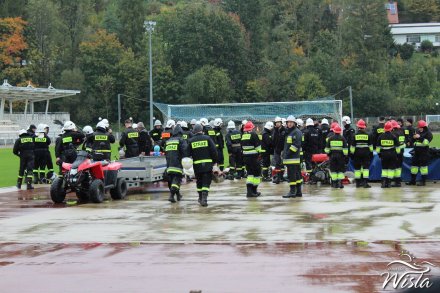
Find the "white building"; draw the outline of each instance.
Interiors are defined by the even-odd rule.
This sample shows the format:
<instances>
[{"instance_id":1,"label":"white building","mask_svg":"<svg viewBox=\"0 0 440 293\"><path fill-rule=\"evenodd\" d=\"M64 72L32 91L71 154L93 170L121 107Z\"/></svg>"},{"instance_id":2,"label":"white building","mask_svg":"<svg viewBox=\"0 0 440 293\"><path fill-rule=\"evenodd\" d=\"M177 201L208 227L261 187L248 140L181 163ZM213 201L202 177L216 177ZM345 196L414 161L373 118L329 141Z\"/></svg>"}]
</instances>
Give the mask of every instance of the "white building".
<instances>
[{"instance_id":1,"label":"white building","mask_svg":"<svg viewBox=\"0 0 440 293\"><path fill-rule=\"evenodd\" d=\"M431 41L435 47L440 47L440 23L413 23L409 24L390 24L391 33L393 37L396 44L403 44L407 43L414 44L418 49L421 43L425 40Z\"/></svg>"}]
</instances>

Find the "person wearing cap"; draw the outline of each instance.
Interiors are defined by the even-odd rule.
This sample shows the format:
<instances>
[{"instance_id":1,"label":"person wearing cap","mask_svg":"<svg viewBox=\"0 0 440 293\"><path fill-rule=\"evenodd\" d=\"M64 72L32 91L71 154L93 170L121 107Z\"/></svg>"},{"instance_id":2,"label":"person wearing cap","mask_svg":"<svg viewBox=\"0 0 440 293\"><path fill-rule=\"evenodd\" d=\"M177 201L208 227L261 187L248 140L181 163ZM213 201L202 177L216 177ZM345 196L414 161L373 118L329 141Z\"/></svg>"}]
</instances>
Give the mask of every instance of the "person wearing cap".
<instances>
[{"instance_id":1,"label":"person wearing cap","mask_svg":"<svg viewBox=\"0 0 440 293\"><path fill-rule=\"evenodd\" d=\"M321 120L321 124L320 128L321 134L321 153L323 153L326 146L326 139L330 131L330 129L328 119L325 118Z\"/></svg>"},{"instance_id":2,"label":"person wearing cap","mask_svg":"<svg viewBox=\"0 0 440 293\"><path fill-rule=\"evenodd\" d=\"M312 158L313 154L318 154L321 152L322 146L321 147L322 140L320 132L315 126L314 122L310 117L306 121L306 128L303 132L303 142L302 147L304 154L304 158L306 166L306 172L310 173L312 170Z\"/></svg>"},{"instance_id":3,"label":"person wearing cap","mask_svg":"<svg viewBox=\"0 0 440 293\"><path fill-rule=\"evenodd\" d=\"M224 147L224 138L221 129L223 122L221 118L216 118L213 123L213 128L215 132L216 136L216 146L218 154L218 165L221 171L225 170L224 169L224 157L223 153Z\"/></svg>"},{"instance_id":4,"label":"person wearing cap","mask_svg":"<svg viewBox=\"0 0 440 293\"><path fill-rule=\"evenodd\" d=\"M229 166L230 170L228 174L227 179L232 180L234 179L234 172L235 174L235 179L239 180L244 176L243 167L243 159L241 145L241 137L242 135L240 131L236 130L236 127L234 121L229 121L227 127L227 133L225 138L226 140L226 146L228 151L229 157Z\"/></svg>"},{"instance_id":5,"label":"person wearing cap","mask_svg":"<svg viewBox=\"0 0 440 293\"><path fill-rule=\"evenodd\" d=\"M139 148L139 133L135 128L134 130L132 126L133 124L131 119L127 119L125 122L125 126L126 130L123 133L119 142L120 148L120 150L124 148L125 146L125 158L137 157L140 153Z\"/></svg>"},{"instance_id":6,"label":"person wearing cap","mask_svg":"<svg viewBox=\"0 0 440 293\"><path fill-rule=\"evenodd\" d=\"M13 154L20 158L19 171L16 188L21 189L22 182L26 171L26 182L28 190L33 189L32 182L33 177L34 161L34 139L33 135L24 129L19 131L19 138L15 141L13 149Z\"/></svg>"},{"instance_id":7,"label":"person wearing cap","mask_svg":"<svg viewBox=\"0 0 440 293\"><path fill-rule=\"evenodd\" d=\"M160 145L160 142L163 130L162 128L162 124L160 120L155 120L154 124L154 128L150 131L150 136L153 140L155 145Z\"/></svg>"},{"instance_id":8,"label":"person wearing cap","mask_svg":"<svg viewBox=\"0 0 440 293\"><path fill-rule=\"evenodd\" d=\"M274 127L272 139L273 139L274 152L272 161L272 165L275 167L274 170L273 183L278 184L282 181L284 181L284 166L282 163L282 152L284 148L285 135L286 133L285 128L282 124L282 118L277 116L274 120Z\"/></svg>"},{"instance_id":9,"label":"person wearing cap","mask_svg":"<svg viewBox=\"0 0 440 293\"><path fill-rule=\"evenodd\" d=\"M164 152L165 151L167 166L166 172L167 174L168 187L170 191L170 195L168 200L172 203L176 202L175 195L178 201L181 201L182 196L180 192L180 186L182 181L183 173L182 159L188 156L187 153L188 150L187 145L187 140L182 139L183 131L180 125L176 125L173 130L172 137L166 141Z\"/></svg>"},{"instance_id":10,"label":"person wearing cap","mask_svg":"<svg viewBox=\"0 0 440 293\"><path fill-rule=\"evenodd\" d=\"M151 151L152 151L152 139L149 134L149 133L146 129L143 122L138 122L137 125L137 129L139 133L139 149L140 155L145 156L149 156Z\"/></svg>"},{"instance_id":11,"label":"person wearing cap","mask_svg":"<svg viewBox=\"0 0 440 293\"><path fill-rule=\"evenodd\" d=\"M382 181L381 188L387 188L391 187L390 184L391 181L394 177L395 170L397 165L397 155L400 151L398 138L392 134L393 127L391 121L385 122L384 131L379 137L377 142L376 151L379 155L381 159L382 167Z\"/></svg>"},{"instance_id":12,"label":"person wearing cap","mask_svg":"<svg viewBox=\"0 0 440 293\"><path fill-rule=\"evenodd\" d=\"M384 128L386 120L385 117L382 116L378 118L378 124L374 126L371 133L373 141L373 148L376 148L378 139L380 135L384 133Z\"/></svg>"},{"instance_id":13,"label":"person wearing cap","mask_svg":"<svg viewBox=\"0 0 440 293\"><path fill-rule=\"evenodd\" d=\"M406 143L406 147L411 148L415 147L414 146L414 139L413 137L416 131L415 130L413 126L413 119L411 118L407 118L409 119L406 119L404 130L406 140L405 143Z\"/></svg>"},{"instance_id":14,"label":"person wearing cap","mask_svg":"<svg viewBox=\"0 0 440 293\"><path fill-rule=\"evenodd\" d=\"M264 127L264 129L262 134L261 145L262 168L262 181L266 182L270 182L272 181L271 174L269 174L269 169L271 161L270 160L271 156L274 153L273 140L272 138L274 125L272 121L267 121Z\"/></svg>"},{"instance_id":15,"label":"person wearing cap","mask_svg":"<svg viewBox=\"0 0 440 293\"><path fill-rule=\"evenodd\" d=\"M261 165L258 159L260 155L261 151L261 143L258 134L254 131L255 125L250 121L248 121L242 130L244 131L241 138L241 146L243 154L243 161L245 165L247 173L247 177L246 184L247 190L246 197L250 198L253 197L257 197L261 195L261 193L257 191L259 185L261 181Z\"/></svg>"},{"instance_id":16,"label":"person wearing cap","mask_svg":"<svg viewBox=\"0 0 440 293\"><path fill-rule=\"evenodd\" d=\"M296 126L296 119L291 114L286 120L286 129L284 146L283 153L283 163L287 168L287 172L290 189L287 195L284 195L283 198L287 198L302 197L302 193L301 189L302 181L300 161L300 154L302 147L302 133Z\"/></svg>"},{"instance_id":17,"label":"person wearing cap","mask_svg":"<svg viewBox=\"0 0 440 293\"><path fill-rule=\"evenodd\" d=\"M200 124L195 124L193 130L194 136L188 141L188 155L192 157L193 161L193 166L196 179L197 191L199 196L198 199L199 204L204 207L208 206L207 200L213 175L213 168L217 162L217 151L214 143L211 138L203 133L203 126Z\"/></svg>"},{"instance_id":18,"label":"person wearing cap","mask_svg":"<svg viewBox=\"0 0 440 293\"><path fill-rule=\"evenodd\" d=\"M33 172L34 176L33 184L46 183L46 176L45 171L47 164L47 152L49 152L49 145L52 143L46 132L44 124L39 124L37 128L36 134L34 138L34 168Z\"/></svg>"},{"instance_id":19,"label":"person wearing cap","mask_svg":"<svg viewBox=\"0 0 440 293\"><path fill-rule=\"evenodd\" d=\"M328 138L326 145L325 151L330 157L330 167L331 175L332 187L337 188L344 188L342 181L345 178L344 173L346 168L345 163L346 158L348 155L348 146L346 141L342 134L342 128L338 125L333 126L333 135Z\"/></svg>"},{"instance_id":20,"label":"person wearing cap","mask_svg":"<svg viewBox=\"0 0 440 293\"><path fill-rule=\"evenodd\" d=\"M364 120L360 119L356 125L358 129L354 137L353 143L350 148L350 152L352 156L353 160L353 164L355 171L356 188L362 187L367 188L372 188L368 183L369 177L369 169L373 155L373 145L371 136L365 131L367 126Z\"/></svg>"},{"instance_id":21,"label":"person wearing cap","mask_svg":"<svg viewBox=\"0 0 440 293\"><path fill-rule=\"evenodd\" d=\"M77 155L77 148L83 144L85 136L82 132L78 131L75 124L71 121L66 121L63 126L64 132L61 136L60 141L55 150L56 159L57 165L61 166L63 162L69 163L73 163L76 159Z\"/></svg>"},{"instance_id":22,"label":"person wearing cap","mask_svg":"<svg viewBox=\"0 0 440 293\"><path fill-rule=\"evenodd\" d=\"M36 132L37 128L34 124L30 124L27 130L27 132L28 132L30 136L34 137L36 136Z\"/></svg>"},{"instance_id":23,"label":"person wearing cap","mask_svg":"<svg viewBox=\"0 0 440 293\"><path fill-rule=\"evenodd\" d=\"M419 186L425 186L428 173L428 168L430 156L429 153L429 145L433 138L432 134L428 127L427 123L423 120L418 121L417 130L413 137L414 141L414 154L412 159L411 168L411 180L407 185L415 185L417 175L420 170L421 177L421 181L416 184Z\"/></svg>"},{"instance_id":24,"label":"person wearing cap","mask_svg":"<svg viewBox=\"0 0 440 293\"><path fill-rule=\"evenodd\" d=\"M397 137L399 144L396 150L398 152L394 175L394 184L390 186L392 187L401 187L401 177L403 160L405 145L405 134L399 123L395 120L391 120L392 125L393 127L392 134Z\"/></svg>"},{"instance_id":25,"label":"person wearing cap","mask_svg":"<svg viewBox=\"0 0 440 293\"><path fill-rule=\"evenodd\" d=\"M102 120L97 123L96 128L93 134L87 139L88 143L91 147L91 151L93 160L96 161L111 160L111 144L115 142L115 138L112 133L112 129L107 130L106 124Z\"/></svg>"}]
</instances>

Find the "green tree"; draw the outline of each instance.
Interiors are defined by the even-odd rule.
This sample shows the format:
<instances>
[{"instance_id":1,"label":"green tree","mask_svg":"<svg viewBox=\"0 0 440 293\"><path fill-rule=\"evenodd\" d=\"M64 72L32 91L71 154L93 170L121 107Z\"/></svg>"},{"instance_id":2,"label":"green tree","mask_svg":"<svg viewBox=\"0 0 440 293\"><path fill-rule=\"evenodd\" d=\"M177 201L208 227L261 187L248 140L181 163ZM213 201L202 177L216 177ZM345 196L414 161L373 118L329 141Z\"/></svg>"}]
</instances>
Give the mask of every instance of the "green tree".
<instances>
[{"instance_id":1,"label":"green tree","mask_svg":"<svg viewBox=\"0 0 440 293\"><path fill-rule=\"evenodd\" d=\"M191 103L199 103L203 104L225 102L230 101L234 94L234 93L231 87L231 81L226 71L210 65L206 65L187 77L184 87L185 97L186 102Z\"/></svg>"},{"instance_id":2,"label":"green tree","mask_svg":"<svg viewBox=\"0 0 440 293\"><path fill-rule=\"evenodd\" d=\"M145 37L145 31L144 27L145 15L146 8L145 7L144 0L117 0L117 15L120 25L118 33L119 38L123 44L127 47L131 48L136 55L141 54L143 47L143 41Z\"/></svg>"},{"instance_id":3,"label":"green tree","mask_svg":"<svg viewBox=\"0 0 440 293\"><path fill-rule=\"evenodd\" d=\"M405 7L409 14L413 22L429 22L438 18L439 8L439 3L435 0L405 0Z\"/></svg>"},{"instance_id":4,"label":"green tree","mask_svg":"<svg viewBox=\"0 0 440 293\"><path fill-rule=\"evenodd\" d=\"M322 97L326 96L327 94L326 90L319 77L319 76L313 73L305 73L300 76L297 82L296 89L297 97L301 100L311 100Z\"/></svg>"}]
</instances>

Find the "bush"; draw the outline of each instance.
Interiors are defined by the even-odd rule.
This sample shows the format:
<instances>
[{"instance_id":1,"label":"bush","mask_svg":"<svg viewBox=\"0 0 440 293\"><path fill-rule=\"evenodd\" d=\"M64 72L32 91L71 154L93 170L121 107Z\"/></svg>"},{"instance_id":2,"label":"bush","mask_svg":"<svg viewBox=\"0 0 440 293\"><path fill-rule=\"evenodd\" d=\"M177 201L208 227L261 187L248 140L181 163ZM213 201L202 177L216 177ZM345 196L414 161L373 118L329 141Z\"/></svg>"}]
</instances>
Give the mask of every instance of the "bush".
<instances>
[{"instance_id":1,"label":"bush","mask_svg":"<svg viewBox=\"0 0 440 293\"><path fill-rule=\"evenodd\" d=\"M411 58L415 50L415 49L413 45L408 43L405 43L405 44L398 46L398 51L400 55L400 56L403 60L407 60Z\"/></svg>"},{"instance_id":2,"label":"bush","mask_svg":"<svg viewBox=\"0 0 440 293\"><path fill-rule=\"evenodd\" d=\"M423 42L422 40L421 46L420 48L422 52L427 53L431 52L434 48L433 44L432 42L428 40L424 40Z\"/></svg>"}]
</instances>

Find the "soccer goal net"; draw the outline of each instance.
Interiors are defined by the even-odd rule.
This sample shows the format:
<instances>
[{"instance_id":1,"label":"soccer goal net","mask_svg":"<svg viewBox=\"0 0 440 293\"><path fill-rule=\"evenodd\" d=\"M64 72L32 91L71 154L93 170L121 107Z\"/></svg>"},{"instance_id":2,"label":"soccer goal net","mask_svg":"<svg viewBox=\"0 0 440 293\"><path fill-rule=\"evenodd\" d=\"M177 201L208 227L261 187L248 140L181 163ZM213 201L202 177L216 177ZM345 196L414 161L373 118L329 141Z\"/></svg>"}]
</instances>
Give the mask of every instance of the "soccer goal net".
<instances>
[{"instance_id":1,"label":"soccer goal net","mask_svg":"<svg viewBox=\"0 0 440 293\"><path fill-rule=\"evenodd\" d=\"M428 124L428 125L432 122L440 122L440 115L426 115L426 121Z\"/></svg>"},{"instance_id":2,"label":"soccer goal net","mask_svg":"<svg viewBox=\"0 0 440 293\"><path fill-rule=\"evenodd\" d=\"M270 102L264 103L239 103L217 104L193 104L173 105L158 103L153 104L162 112L164 120L172 119L176 120L189 121L193 119L207 118L208 119L222 118L223 122L231 120L236 122L246 119L254 122L261 123L268 121L272 121L277 116L286 118L290 115L300 118L329 118L341 122L342 114L342 100L317 100L315 101Z\"/></svg>"}]
</instances>

